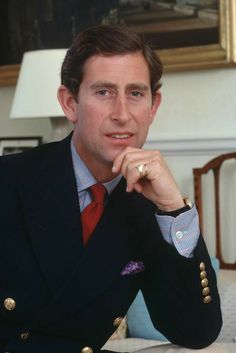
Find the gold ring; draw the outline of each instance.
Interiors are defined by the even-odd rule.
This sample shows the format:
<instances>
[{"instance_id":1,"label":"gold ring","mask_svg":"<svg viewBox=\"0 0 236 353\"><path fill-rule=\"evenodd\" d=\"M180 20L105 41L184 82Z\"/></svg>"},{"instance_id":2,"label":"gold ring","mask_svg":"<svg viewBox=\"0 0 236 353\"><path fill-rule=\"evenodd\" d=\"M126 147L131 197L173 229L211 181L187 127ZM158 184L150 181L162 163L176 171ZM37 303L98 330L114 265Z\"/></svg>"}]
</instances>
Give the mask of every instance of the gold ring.
<instances>
[{"instance_id":1,"label":"gold ring","mask_svg":"<svg viewBox=\"0 0 236 353\"><path fill-rule=\"evenodd\" d=\"M141 164L135 167L138 171L140 175L141 178L145 178L148 174L148 169L146 164Z\"/></svg>"}]
</instances>

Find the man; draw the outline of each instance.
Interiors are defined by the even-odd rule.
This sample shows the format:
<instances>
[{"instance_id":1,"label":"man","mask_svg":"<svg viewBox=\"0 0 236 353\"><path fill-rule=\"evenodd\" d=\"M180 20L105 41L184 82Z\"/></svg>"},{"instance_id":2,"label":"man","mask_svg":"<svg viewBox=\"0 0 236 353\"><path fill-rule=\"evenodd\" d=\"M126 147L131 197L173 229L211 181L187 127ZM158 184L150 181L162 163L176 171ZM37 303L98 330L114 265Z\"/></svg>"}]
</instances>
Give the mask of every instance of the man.
<instances>
[{"instance_id":1,"label":"man","mask_svg":"<svg viewBox=\"0 0 236 353\"><path fill-rule=\"evenodd\" d=\"M159 151L146 151L142 149L149 128L155 116L161 100L160 85L162 66L155 54L139 36L123 28L108 26L98 26L85 31L78 36L69 50L62 66L62 84L58 90L58 98L67 118L75 124L73 134L60 142L48 144L21 154L2 157L0 167L1 221L1 254L0 279L1 283L0 352L34 353L87 353L98 352L117 327L141 288L154 325L172 342L189 348L200 348L208 345L216 339L221 327L221 312L215 277L203 239L199 232L196 208L184 200ZM105 199L105 206L97 197L101 190ZM98 185L99 192L95 191L93 184Z\"/></svg>"}]
</instances>

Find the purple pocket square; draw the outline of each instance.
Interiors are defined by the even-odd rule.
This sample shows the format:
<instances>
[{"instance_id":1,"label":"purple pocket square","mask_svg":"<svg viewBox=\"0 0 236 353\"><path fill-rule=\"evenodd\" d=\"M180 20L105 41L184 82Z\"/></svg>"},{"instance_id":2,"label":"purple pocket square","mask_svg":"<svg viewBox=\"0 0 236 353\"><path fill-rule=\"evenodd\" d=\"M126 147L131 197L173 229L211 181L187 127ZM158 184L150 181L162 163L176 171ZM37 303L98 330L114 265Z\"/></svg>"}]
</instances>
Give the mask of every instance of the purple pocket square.
<instances>
[{"instance_id":1,"label":"purple pocket square","mask_svg":"<svg viewBox=\"0 0 236 353\"><path fill-rule=\"evenodd\" d=\"M139 261L131 261L127 263L127 264L124 268L121 273L121 275L125 276L128 275L133 275L144 271L145 270L145 266L144 266L143 262Z\"/></svg>"}]
</instances>

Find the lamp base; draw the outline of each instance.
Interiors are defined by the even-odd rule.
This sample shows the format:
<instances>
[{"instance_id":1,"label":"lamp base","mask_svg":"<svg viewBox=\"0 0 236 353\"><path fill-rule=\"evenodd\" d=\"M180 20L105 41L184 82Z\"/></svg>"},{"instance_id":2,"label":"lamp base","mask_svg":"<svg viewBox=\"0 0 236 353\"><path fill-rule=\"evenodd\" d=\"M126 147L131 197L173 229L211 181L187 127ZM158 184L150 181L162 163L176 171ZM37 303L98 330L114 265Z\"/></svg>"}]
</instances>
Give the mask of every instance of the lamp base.
<instances>
[{"instance_id":1,"label":"lamp base","mask_svg":"<svg viewBox=\"0 0 236 353\"><path fill-rule=\"evenodd\" d=\"M60 117L50 117L50 119L52 126L52 130L51 141L57 141L61 140L67 136L72 130L73 128L73 124L71 124L67 118L62 116L58 116Z\"/></svg>"}]
</instances>

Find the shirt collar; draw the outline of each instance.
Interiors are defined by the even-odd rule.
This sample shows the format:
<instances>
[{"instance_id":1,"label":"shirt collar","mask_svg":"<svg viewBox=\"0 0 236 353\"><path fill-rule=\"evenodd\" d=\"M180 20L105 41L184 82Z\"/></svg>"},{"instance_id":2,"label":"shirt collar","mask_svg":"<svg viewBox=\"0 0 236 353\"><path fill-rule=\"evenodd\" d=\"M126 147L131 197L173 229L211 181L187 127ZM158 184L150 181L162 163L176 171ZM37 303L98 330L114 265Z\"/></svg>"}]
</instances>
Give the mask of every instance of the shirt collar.
<instances>
[{"instance_id":1,"label":"shirt collar","mask_svg":"<svg viewBox=\"0 0 236 353\"><path fill-rule=\"evenodd\" d=\"M73 143L72 138L71 140L71 150L73 166L75 174L77 187L78 192L81 192L88 188L97 183L97 181L90 171L77 152ZM111 180L103 184L107 190L108 194L110 194L116 186L120 180L122 176L120 175L117 176Z\"/></svg>"}]
</instances>

